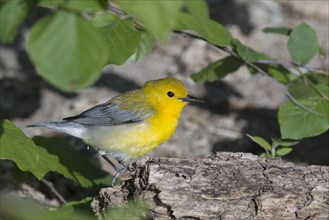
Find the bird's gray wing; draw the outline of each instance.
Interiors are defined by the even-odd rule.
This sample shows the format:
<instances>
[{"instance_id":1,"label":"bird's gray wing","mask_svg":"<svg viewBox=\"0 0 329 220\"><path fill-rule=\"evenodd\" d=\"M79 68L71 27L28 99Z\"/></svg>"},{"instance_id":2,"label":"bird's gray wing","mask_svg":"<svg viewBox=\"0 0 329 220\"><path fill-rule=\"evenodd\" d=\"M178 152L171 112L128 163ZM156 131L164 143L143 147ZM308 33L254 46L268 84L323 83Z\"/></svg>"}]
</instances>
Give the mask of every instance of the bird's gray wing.
<instances>
[{"instance_id":1,"label":"bird's gray wing","mask_svg":"<svg viewBox=\"0 0 329 220\"><path fill-rule=\"evenodd\" d=\"M152 109L145 107L141 107L136 109L136 103L132 103L135 107L130 110L125 110L120 104L110 101L105 103L98 105L76 116L64 118L63 120L67 121L71 121L86 125L93 126L104 126L119 125L139 122L145 120L153 115Z\"/></svg>"}]
</instances>

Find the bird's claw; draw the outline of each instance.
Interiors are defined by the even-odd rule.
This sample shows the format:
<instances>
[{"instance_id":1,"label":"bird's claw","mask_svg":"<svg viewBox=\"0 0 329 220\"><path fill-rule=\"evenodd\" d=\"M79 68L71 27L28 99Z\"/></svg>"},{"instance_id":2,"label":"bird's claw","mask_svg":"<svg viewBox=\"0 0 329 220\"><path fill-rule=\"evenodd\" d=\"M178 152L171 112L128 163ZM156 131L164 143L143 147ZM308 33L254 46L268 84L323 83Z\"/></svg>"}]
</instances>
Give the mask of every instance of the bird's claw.
<instances>
[{"instance_id":1,"label":"bird's claw","mask_svg":"<svg viewBox=\"0 0 329 220\"><path fill-rule=\"evenodd\" d=\"M113 176L111 184L113 188L115 183L115 182L118 176L126 170L128 166L125 166L121 168L117 168L116 171L115 175Z\"/></svg>"}]
</instances>

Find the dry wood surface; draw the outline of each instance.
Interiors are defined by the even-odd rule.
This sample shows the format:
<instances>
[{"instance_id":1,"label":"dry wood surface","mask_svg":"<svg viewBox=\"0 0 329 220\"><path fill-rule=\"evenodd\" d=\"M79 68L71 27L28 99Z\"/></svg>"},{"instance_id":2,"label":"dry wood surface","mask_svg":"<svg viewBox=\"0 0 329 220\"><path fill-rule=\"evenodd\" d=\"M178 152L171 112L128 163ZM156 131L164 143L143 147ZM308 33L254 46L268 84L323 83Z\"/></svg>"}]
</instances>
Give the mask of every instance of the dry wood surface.
<instances>
[{"instance_id":1,"label":"dry wood surface","mask_svg":"<svg viewBox=\"0 0 329 220\"><path fill-rule=\"evenodd\" d=\"M98 196L92 201L92 207L96 215L101 219L106 215L105 209L111 207L123 207L130 199L135 198L143 200L149 207L148 217L152 219L329 219L329 166L300 166L277 159L266 160L248 153L232 153L220 152L215 156L184 159L174 158L143 158L134 163L130 168L131 176L120 185L110 188L103 188Z\"/></svg>"}]
</instances>

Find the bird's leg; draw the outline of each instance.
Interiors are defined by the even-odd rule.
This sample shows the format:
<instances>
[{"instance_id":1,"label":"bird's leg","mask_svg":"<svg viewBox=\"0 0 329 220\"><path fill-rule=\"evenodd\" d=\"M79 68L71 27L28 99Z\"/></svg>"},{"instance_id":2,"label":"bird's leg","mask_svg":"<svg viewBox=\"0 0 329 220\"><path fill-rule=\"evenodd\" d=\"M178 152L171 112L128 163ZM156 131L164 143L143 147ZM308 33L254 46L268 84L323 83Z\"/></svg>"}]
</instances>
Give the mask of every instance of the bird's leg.
<instances>
[{"instance_id":1,"label":"bird's leg","mask_svg":"<svg viewBox=\"0 0 329 220\"><path fill-rule=\"evenodd\" d=\"M115 171L115 175L113 175L111 184L112 186L113 187L117 177L123 172L122 168L118 168L104 153L103 155L101 155L103 159L105 159L112 167Z\"/></svg>"},{"instance_id":2,"label":"bird's leg","mask_svg":"<svg viewBox=\"0 0 329 220\"><path fill-rule=\"evenodd\" d=\"M124 167L120 169L122 169L122 172L126 170L128 168L128 164L125 163L125 161L119 158L116 158L116 160Z\"/></svg>"},{"instance_id":3,"label":"bird's leg","mask_svg":"<svg viewBox=\"0 0 329 220\"><path fill-rule=\"evenodd\" d=\"M124 167L120 168L118 168L116 169L116 173L113 177L112 182L112 186L114 185L116 178L128 168L128 165L121 159L115 157L115 158L119 163L120 164Z\"/></svg>"},{"instance_id":4,"label":"bird's leg","mask_svg":"<svg viewBox=\"0 0 329 220\"><path fill-rule=\"evenodd\" d=\"M118 169L119 171L119 169L108 157L104 154L102 155L101 155L103 159L104 159L111 165L113 169L117 172Z\"/></svg>"},{"instance_id":5,"label":"bird's leg","mask_svg":"<svg viewBox=\"0 0 329 220\"><path fill-rule=\"evenodd\" d=\"M123 160L116 158L116 160L124 167L120 168L119 168L107 157L106 153L102 151L98 151L99 155L101 155L103 159L107 161L112 167L115 171L116 172L112 179L112 180L111 184L113 187L117 177L126 170L128 166Z\"/></svg>"}]
</instances>

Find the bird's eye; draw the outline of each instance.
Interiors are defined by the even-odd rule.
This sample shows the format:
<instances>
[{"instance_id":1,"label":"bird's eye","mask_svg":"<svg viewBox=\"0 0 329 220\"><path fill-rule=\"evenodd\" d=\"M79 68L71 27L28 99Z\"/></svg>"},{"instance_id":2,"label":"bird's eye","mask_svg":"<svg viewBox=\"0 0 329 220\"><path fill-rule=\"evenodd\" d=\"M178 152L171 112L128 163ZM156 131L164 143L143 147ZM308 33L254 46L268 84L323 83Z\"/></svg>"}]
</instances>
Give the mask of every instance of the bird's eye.
<instances>
[{"instance_id":1,"label":"bird's eye","mask_svg":"<svg viewBox=\"0 0 329 220\"><path fill-rule=\"evenodd\" d=\"M168 97L172 98L173 96L174 98L174 93L172 91L168 91L167 93Z\"/></svg>"}]
</instances>

